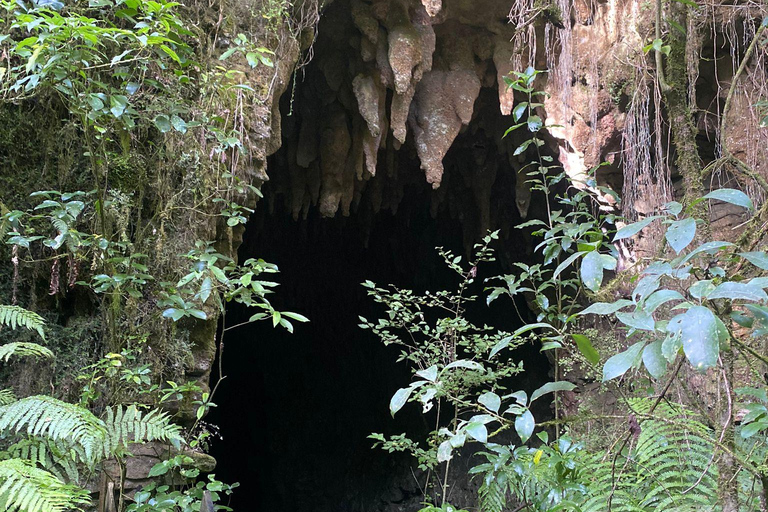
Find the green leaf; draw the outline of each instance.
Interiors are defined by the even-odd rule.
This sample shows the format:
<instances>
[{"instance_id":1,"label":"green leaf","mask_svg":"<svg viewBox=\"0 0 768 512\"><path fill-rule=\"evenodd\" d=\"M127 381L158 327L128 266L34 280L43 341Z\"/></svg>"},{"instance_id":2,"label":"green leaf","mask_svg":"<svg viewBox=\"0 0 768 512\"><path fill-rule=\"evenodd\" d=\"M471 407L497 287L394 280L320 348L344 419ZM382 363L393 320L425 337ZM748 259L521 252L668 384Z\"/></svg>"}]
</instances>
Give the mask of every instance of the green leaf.
<instances>
[{"instance_id":1,"label":"green leaf","mask_svg":"<svg viewBox=\"0 0 768 512\"><path fill-rule=\"evenodd\" d=\"M166 133L170 131L172 127L169 118L165 115L161 114L156 116L153 121L155 125L161 133Z\"/></svg>"},{"instance_id":2,"label":"green leaf","mask_svg":"<svg viewBox=\"0 0 768 512\"><path fill-rule=\"evenodd\" d=\"M680 336L674 333L669 333L665 339L663 340L661 350L662 350L662 354L667 361L671 363L675 360L682 347L682 342Z\"/></svg>"},{"instance_id":3,"label":"green leaf","mask_svg":"<svg viewBox=\"0 0 768 512\"><path fill-rule=\"evenodd\" d=\"M752 264L763 270L768 270L768 254L763 251L756 251L752 252L740 253L738 254L744 258Z\"/></svg>"},{"instance_id":4,"label":"green leaf","mask_svg":"<svg viewBox=\"0 0 768 512\"><path fill-rule=\"evenodd\" d=\"M639 310L631 313L617 312L615 315L618 320L629 327L640 330L653 331L655 328L655 323L653 317L645 311Z\"/></svg>"},{"instance_id":5,"label":"green leaf","mask_svg":"<svg viewBox=\"0 0 768 512\"><path fill-rule=\"evenodd\" d=\"M289 312L285 311L287 312L281 312L282 316L286 317L299 322L305 323L310 322L309 318L308 318L303 315L293 312Z\"/></svg>"},{"instance_id":6,"label":"green leaf","mask_svg":"<svg viewBox=\"0 0 768 512\"><path fill-rule=\"evenodd\" d=\"M238 49L239 48L235 47L229 49L222 54L219 58L220 62L225 60L235 53Z\"/></svg>"},{"instance_id":7,"label":"green leaf","mask_svg":"<svg viewBox=\"0 0 768 512\"><path fill-rule=\"evenodd\" d=\"M439 445L437 453L437 459L439 463L446 462L452 458L452 450L453 448L450 441L444 441Z\"/></svg>"},{"instance_id":8,"label":"green leaf","mask_svg":"<svg viewBox=\"0 0 768 512\"><path fill-rule=\"evenodd\" d=\"M704 306L694 306L684 313L673 318L670 322L667 329L671 332L680 332L684 352L690 363L698 370L703 371L716 365L719 354L719 336L717 320L713 312Z\"/></svg>"},{"instance_id":9,"label":"green leaf","mask_svg":"<svg viewBox=\"0 0 768 512\"><path fill-rule=\"evenodd\" d=\"M409 387L400 389L395 393L391 399L389 407L392 417L403 407L410 397L414 390L414 387L410 386Z\"/></svg>"},{"instance_id":10,"label":"green leaf","mask_svg":"<svg viewBox=\"0 0 768 512\"><path fill-rule=\"evenodd\" d=\"M535 427L535 420L530 410L527 409L515 419L515 429L524 444L531 436Z\"/></svg>"},{"instance_id":11,"label":"green leaf","mask_svg":"<svg viewBox=\"0 0 768 512\"><path fill-rule=\"evenodd\" d=\"M493 412L498 413L501 404L501 400L499 396L495 393L491 392L487 392L478 397L478 402Z\"/></svg>"},{"instance_id":12,"label":"green leaf","mask_svg":"<svg viewBox=\"0 0 768 512\"><path fill-rule=\"evenodd\" d=\"M171 318L175 322L181 319L184 315L184 311L174 308L169 308L163 311L162 316L166 318Z\"/></svg>"},{"instance_id":13,"label":"green leaf","mask_svg":"<svg viewBox=\"0 0 768 512\"><path fill-rule=\"evenodd\" d=\"M468 435L479 442L486 443L488 434L487 429L485 425L479 422L471 422L466 426L465 430Z\"/></svg>"},{"instance_id":14,"label":"green leaf","mask_svg":"<svg viewBox=\"0 0 768 512\"><path fill-rule=\"evenodd\" d=\"M586 254L582 260L580 273L582 281L587 288L595 293L599 289L603 278L603 262L599 253L595 251L591 251Z\"/></svg>"},{"instance_id":15,"label":"green leaf","mask_svg":"<svg viewBox=\"0 0 768 512\"><path fill-rule=\"evenodd\" d=\"M712 280L702 280L696 282L690 286L688 291L692 297L698 299L702 299L707 298L710 293L716 288Z\"/></svg>"},{"instance_id":16,"label":"green leaf","mask_svg":"<svg viewBox=\"0 0 768 512\"><path fill-rule=\"evenodd\" d=\"M725 202L751 210L754 210L754 205L748 195L741 191L733 189L727 189L718 189L711 192L704 196L704 199L713 199Z\"/></svg>"},{"instance_id":17,"label":"green leaf","mask_svg":"<svg viewBox=\"0 0 768 512\"><path fill-rule=\"evenodd\" d=\"M595 364L599 363L600 359L599 353L596 350L592 345L588 337L584 335L578 334L571 334L572 337L576 344L578 349L581 353L591 364Z\"/></svg>"},{"instance_id":18,"label":"green leaf","mask_svg":"<svg viewBox=\"0 0 768 512\"><path fill-rule=\"evenodd\" d=\"M169 467L165 464L161 462L154 465L150 470L147 477L153 477L160 476L165 474L169 471Z\"/></svg>"},{"instance_id":19,"label":"green leaf","mask_svg":"<svg viewBox=\"0 0 768 512\"><path fill-rule=\"evenodd\" d=\"M666 232L665 236L670 246L678 254L692 242L695 236L696 230L696 221L692 218L686 218L681 220L671 223Z\"/></svg>"},{"instance_id":20,"label":"green leaf","mask_svg":"<svg viewBox=\"0 0 768 512\"><path fill-rule=\"evenodd\" d=\"M644 347L642 359L646 368L653 377L657 379L663 377L666 372L667 366L667 361L662 352L662 340L658 340Z\"/></svg>"},{"instance_id":21,"label":"green leaf","mask_svg":"<svg viewBox=\"0 0 768 512\"><path fill-rule=\"evenodd\" d=\"M619 240L628 238L633 236L649 225L655 220L662 217L660 216L652 216L644 219L640 221L627 225L618 230L614 238L614 243Z\"/></svg>"},{"instance_id":22,"label":"green leaf","mask_svg":"<svg viewBox=\"0 0 768 512\"><path fill-rule=\"evenodd\" d=\"M173 115L170 120L170 122L175 130L181 133L186 133L187 129L186 122L182 118L177 115Z\"/></svg>"},{"instance_id":23,"label":"green leaf","mask_svg":"<svg viewBox=\"0 0 768 512\"><path fill-rule=\"evenodd\" d=\"M531 403L540 397L546 394L558 391L571 391L576 387L573 383L565 381L557 381L555 382L549 382L540 387L533 392L530 399Z\"/></svg>"},{"instance_id":24,"label":"green leaf","mask_svg":"<svg viewBox=\"0 0 768 512\"><path fill-rule=\"evenodd\" d=\"M714 288L706 297L711 300L716 299L745 300L759 302L768 300L768 294L760 287L754 284L738 282L724 282Z\"/></svg>"},{"instance_id":25,"label":"green leaf","mask_svg":"<svg viewBox=\"0 0 768 512\"><path fill-rule=\"evenodd\" d=\"M652 313L662 305L668 302L676 300L684 300L684 298L678 291L663 289L654 292L645 300L643 308L646 312Z\"/></svg>"},{"instance_id":26,"label":"green leaf","mask_svg":"<svg viewBox=\"0 0 768 512\"><path fill-rule=\"evenodd\" d=\"M552 279L555 279L578 258L586 253L582 251L571 255L557 266L552 276Z\"/></svg>"},{"instance_id":27,"label":"green leaf","mask_svg":"<svg viewBox=\"0 0 768 512\"><path fill-rule=\"evenodd\" d=\"M514 106L512 113L514 122L518 122L521 119L526 110L528 103L526 102L521 102Z\"/></svg>"},{"instance_id":28,"label":"green leaf","mask_svg":"<svg viewBox=\"0 0 768 512\"><path fill-rule=\"evenodd\" d=\"M417 370L416 375L425 379L431 382L435 382L437 378L438 374L438 365L433 365L428 368L424 370L418 371Z\"/></svg>"},{"instance_id":29,"label":"green leaf","mask_svg":"<svg viewBox=\"0 0 768 512\"><path fill-rule=\"evenodd\" d=\"M508 346L513 338L510 336L508 336L499 341L493 348L489 354L489 358L491 358L499 352Z\"/></svg>"},{"instance_id":30,"label":"green leaf","mask_svg":"<svg viewBox=\"0 0 768 512\"><path fill-rule=\"evenodd\" d=\"M125 111L128 104L128 98L123 95L114 95L110 97L110 112L117 118L121 117Z\"/></svg>"},{"instance_id":31,"label":"green leaf","mask_svg":"<svg viewBox=\"0 0 768 512\"><path fill-rule=\"evenodd\" d=\"M624 375L627 371L637 363L644 347L646 343L641 341L633 345L626 350L609 358L606 362L603 369L603 382L605 382Z\"/></svg>"},{"instance_id":32,"label":"green leaf","mask_svg":"<svg viewBox=\"0 0 768 512\"><path fill-rule=\"evenodd\" d=\"M634 304L633 302L627 299L620 299L615 302L611 303L598 302L594 303L584 310L578 313L578 315L592 314L605 315L611 314L623 308Z\"/></svg>"}]
</instances>

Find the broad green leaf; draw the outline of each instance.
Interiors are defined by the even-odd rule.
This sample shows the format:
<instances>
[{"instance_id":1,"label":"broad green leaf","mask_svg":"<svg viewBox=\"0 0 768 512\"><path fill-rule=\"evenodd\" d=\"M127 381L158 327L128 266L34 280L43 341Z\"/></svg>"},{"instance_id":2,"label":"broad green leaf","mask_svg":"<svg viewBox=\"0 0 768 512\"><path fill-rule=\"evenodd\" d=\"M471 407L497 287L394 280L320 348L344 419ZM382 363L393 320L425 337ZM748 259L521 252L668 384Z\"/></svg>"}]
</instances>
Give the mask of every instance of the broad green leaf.
<instances>
[{"instance_id":1,"label":"broad green leaf","mask_svg":"<svg viewBox=\"0 0 768 512\"><path fill-rule=\"evenodd\" d=\"M653 317L645 311L639 310L631 313L617 312L615 315L618 320L629 327L640 330L653 331L655 328L655 323Z\"/></svg>"},{"instance_id":2,"label":"broad green leaf","mask_svg":"<svg viewBox=\"0 0 768 512\"><path fill-rule=\"evenodd\" d=\"M552 279L555 279L578 258L582 256L586 252L578 252L571 255L557 266L553 274Z\"/></svg>"},{"instance_id":3,"label":"broad green leaf","mask_svg":"<svg viewBox=\"0 0 768 512\"><path fill-rule=\"evenodd\" d=\"M652 216L644 219L640 221L627 225L618 230L614 238L614 242L634 236L636 234L652 223L655 219L661 218L661 216Z\"/></svg>"},{"instance_id":4,"label":"broad green leaf","mask_svg":"<svg viewBox=\"0 0 768 512\"><path fill-rule=\"evenodd\" d=\"M416 375L425 379L431 382L435 382L437 378L438 374L438 365L433 365L426 369L416 372Z\"/></svg>"},{"instance_id":5,"label":"broad green leaf","mask_svg":"<svg viewBox=\"0 0 768 512\"><path fill-rule=\"evenodd\" d=\"M536 323L532 324L528 324L518 329L513 333L513 337L517 337L525 333L535 329L542 328L548 328L553 330L557 330L553 326L547 323Z\"/></svg>"},{"instance_id":6,"label":"broad green leaf","mask_svg":"<svg viewBox=\"0 0 768 512\"><path fill-rule=\"evenodd\" d=\"M665 339L662 342L661 350L663 355L667 362L672 363L676 358L682 347L682 342L679 334L675 333L669 333Z\"/></svg>"},{"instance_id":7,"label":"broad green leaf","mask_svg":"<svg viewBox=\"0 0 768 512\"><path fill-rule=\"evenodd\" d=\"M676 201L672 201L664 205L664 210L672 215L677 216L682 212L683 206L682 204Z\"/></svg>"},{"instance_id":8,"label":"broad green leaf","mask_svg":"<svg viewBox=\"0 0 768 512\"><path fill-rule=\"evenodd\" d=\"M172 127L168 116L160 114L160 115L156 116L153 121L155 125L161 133L166 133L170 131Z\"/></svg>"},{"instance_id":9,"label":"broad green leaf","mask_svg":"<svg viewBox=\"0 0 768 512\"><path fill-rule=\"evenodd\" d=\"M439 463L449 461L452 457L452 450L453 448L450 441L444 441L439 445L437 455L437 459Z\"/></svg>"},{"instance_id":10,"label":"broad green leaf","mask_svg":"<svg viewBox=\"0 0 768 512\"><path fill-rule=\"evenodd\" d=\"M181 319L184 315L184 311L174 308L169 308L163 311L162 316L166 318L171 318L175 322Z\"/></svg>"},{"instance_id":11,"label":"broad green leaf","mask_svg":"<svg viewBox=\"0 0 768 512\"><path fill-rule=\"evenodd\" d=\"M212 292L212 282L210 277L206 277L203 281L200 290L200 299L202 303L206 303Z\"/></svg>"},{"instance_id":12,"label":"broad green leaf","mask_svg":"<svg viewBox=\"0 0 768 512\"><path fill-rule=\"evenodd\" d=\"M718 325L714 313L706 307L700 306L693 306L684 313L676 317L669 323L668 330L672 332L680 331L684 353L692 366L698 370L703 371L716 365L719 354L719 338Z\"/></svg>"},{"instance_id":13,"label":"broad green leaf","mask_svg":"<svg viewBox=\"0 0 768 512\"><path fill-rule=\"evenodd\" d=\"M668 302L678 300L684 300L684 298L678 291L664 289L663 290L659 290L653 293L645 300L643 309L647 312L652 313L662 305Z\"/></svg>"},{"instance_id":14,"label":"broad green leaf","mask_svg":"<svg viewBox=\"0 0 768 512\"><path fill-rule=\"evenodd\" d=\"M493 412L498 413L501 404L501 400L499 396L495 393L491 392L487 392L478 397L478 402Z\"/></svg>"},{"instance_id":15,"label":"broad green leaf","mask_svg":"<svg viewBox=\"0 0 768 512\"><path fill-rule=\"evenodd\" d=\"M128 98L123 95L114 95L110 97L110 110L113 115L117 118L121 117L125 111L128 104Z\"/></svg>"},{"instance_id":16,"label":"broad green leaf","mask_svg":"<svg viewBox=\"0 0 768 512\"><path fill-rule=\"evenodd\" d=\"M665 375L667 368L667 361L662 352L663 340L658 340L644 347L642 359L645 367L654 378L659 379Z\"/></svg>"},{"instance_id":17,"label":"broad green leaf","mask_svg":"<svg viewBox=\"0 0 768 512\"><path fill-rule=\"evenodd\" d=\"M457 368L462 368L480 371L484 371L484 367L479 363L473 361L465 360L457 360L445 366L444 369L445 370Z\"/></svg>"},{"instance_id":18,"label":"broad green leaf","mask_svg":"<svg viewBox=\"0 0 768 512\"><path fill-rule=\"evenodd\" d=\"M578 334L571 334L572 337L576 344L578 349L581 353L591 364L595 364L599 363L600 359L598 352L594 348L591 343L588 337L584 335Z\"/></svg>"},{"instance_id":19,"label":"broad green leaf","mask_svg":"<svg viewBox=\"0 0 768 512\"><path fill-rule=\"evenodd\" d=\"M738 253L743 257L752 264L763 270L768 270L768 254L763 251L757 251L753 252Z\"/></svg>"},{"instance_id":20,"label":"broad green leaf","mask_svg":"<svg viewBox=\"0 0 768 512\"><path fill-rule=\"evenodd\" d=\"M483 443L487 442L487 438L488 434L486 426L484 424L477 422L471 422L466 426L465 430L468 435L479 442Z\"/></svg>"},{"instance_id":21,"label":"broad green leaf","mask_svg":"<svg viewBox=\"0 0 768 512\"><path fill-rule=\"evenodd\" d=\"M606 362L603 369L603 382L605 382L624 375L627 371L637 363L646 342L638 342L631 346L626 350L609 358Z\"/></svg>"},{"instance_id":22,"label":"broad green leaf","mask_svg":"<svg viewBox=\"0 0 768 512\"><path fill-rule=\"evenodd\" d=\"M524 444L531 436L535 427L535 420L530 410L527 409L515 419L515 429Z\"/></svg>"},{"instance_id":23,"label":"broad green leaf","mask_svg":"<svg viewBox=\"0 0 768 512\"><path fill-rule=\"evenodd\" d=\"M632 299L639 302L643 299L649 296L659 288L661 278L657 275L646 275L641 278L632 293Z\"/></svg>"},{"instance_id":24,"label":"broad green leaf","mask_svg":"<svg viewBox=\"0 0 768 512\"><path fill-rule=\"evenodd\" d=\"M403 407L410 397L413 392L415 388L412 386L408 386L410 387L400 389L393 395L391 399L389 408L392 416L393 416Z\"/></svg>"},{"instance_id":25,"label":"broad green leaf","mask_svg":"<svg viewBox=\"0 0 768 512\"><path fill-rule=\"evenodd\" d=\"M573 383L565 381L556 381L547 383L537 389L532 393L530 401L531 403L540 397L548 393L559 391L571 391L576 387Z\"/></svg>"},{"instance_id":26,"label":"broad green leaf","mask_svg":"<svg viewBox=\"0 0 768 512\"><path fill-rule=\"evenodd\" d=\"M489 358L491 358L499 352L508 346L513 338L510 336L508 336L499 341L493 348L490 353Z\"/></svg>"},{"instance_id":27,"label":"broad green leaf","mask_svg":"<svg viewBox=\"0 0 768 512\"><path fill-rule=\"evenodd\" d=\"M672 261L672 265L676 267L683 265L701 253L713 254L727 247L735 245L733 243L721 241L713 241L711 242L707 242L701 245L684 256L679 257Z\"/></svg>"},{"instance_id":28,"label":"broad green leaf","mask_svg":"<svg viewBox=\"0 0 768 512\"><path fill-rule=\"evenodd\" d=\"M768 300L768 295L761 287L749 283L735 282L725 282L718 285L708 294L707 298L711 300L716 299L745 300L756 302L760 302Z\"/></svg>"},{"instance_id":29,"label":"broad green leaf","mask_svg":"<svg viewBox=\"0 0 768 512\"><path fill-rule=\"evenodd\" d=\"M702 280L696 282L690 286L689 290L688 290L692 297L699 299L707 298L710 293L716 288L712 280Z\"/></svg>"},{"instance_id":30,"label":"broad green leaf","mask_svg":"<svg viewBox=\"0 0 768 512\"><path fill-rule=\"evenodd\" d=\"M692 242L695 236L696 230L696 221L692 218L685 218L671 223L667 229L665 236L670 246L678 254Z\"/></svg>"},{"instance_id":31,"label":"broad green leaf","mask_svg":"<svg viewBox=\"0 0 768 512\"><path fill-rule=\"evenodd\" d=\"M170 120L173 127L176 131L182 133L186 133L187 129L187 124L182 118L177 115L173 115Z\"/></svg>"},{"instance_id":32,"label":"broad green leaf","mask_svg":"<svg viewBox=\"0 0 768 512\"><path fill-rule=\"evenodd\" d=\"M603 277L603 263L599 253L595 251L591 251L586 254L582 260L580 274L583 284L591 291L596 292L600 287Z\"/></svg>"},{"instance_id":33,"label":"broad green leaf","mask_svg":"<svg viewBox=\"0 0 768 512\"><path fill-rule=\"evenodd\" d=\"M611 314L627 306L633 305L633 302L627 299L620 299L615 302L609 303L600 302L594 303L584 310L578 313L578 315L592 314L605 315Z\"/></svg>"},{"instance_id":34,"label":"broad green leaf","mask_svg":"<svg viewBox=\"0 0 768 512\"><path fill-rule=\"evenodd\" d=\"M719 189L711 192L704 196L705 199L714 199L740 206L749 210L754 210L754 206L748 195L741 191L733 189Z\"/></svg>"}]
</instances>

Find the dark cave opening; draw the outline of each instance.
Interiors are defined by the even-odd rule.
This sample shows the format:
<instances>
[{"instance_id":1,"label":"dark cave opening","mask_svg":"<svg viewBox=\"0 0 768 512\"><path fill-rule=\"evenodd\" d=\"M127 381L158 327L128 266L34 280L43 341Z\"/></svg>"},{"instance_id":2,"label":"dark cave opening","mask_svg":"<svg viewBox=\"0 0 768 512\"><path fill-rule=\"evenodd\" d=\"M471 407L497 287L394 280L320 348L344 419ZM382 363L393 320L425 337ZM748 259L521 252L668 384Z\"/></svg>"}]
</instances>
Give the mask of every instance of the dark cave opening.
<instances>
[{"instance_id":1,"label":"dark cave opening","mask_svg":"<svg viewBox=\"0 0 768 512\"><path fill-rule=\"evenodd\" d=\"M270 300L278 310L294 311L310 318L309 324L296 324L294 335L263 322L242 326L226 334L223 364L224 379L213 401L218 405L206 420L219 427L222 438L213 442L211 454L218 459L217 478L241 484L230 505L236 510L361 511L416 510L422 499L418 473L409 458L371 448L370 433L426 435L431 429L417 407L406 407L392 419L388 406L393 393L410 382L410 373L395 347L386 347L369 331L358 328L359 316L376 320L383 310L367 297L361 283L366 280L420 291L450 289L456 285L456 275L445 266L435 248L441 246L465 256L488 229L500 229L496 261L478 269L480 279L509 272L512 262L533 260L531 234L514 228L525 217L541 217L546 210L546 201L519 184L518 172L531 157L512 154L520 136L501 138L513 119L501 114L497 74L490 53L480 45L488 39L487 29L448 21L434 28L437 40L433 70L450 80L469 69L477 76L478 89L470 120L464 123L444 156L442 182L436 190L426 180L415 135L418 93L408 121L407 140L399 142L388 127L380 139L369 137L371 113L361 102L370 96L360 92L360 77L379 87L379 114L395 116L396 93L382 88L375 62L365 58L366 44L352 19L361 2L338 0L323 14L311 64L294 75L295 84L282 99L282 148L269 159L269 180L263 187L264 197L247 226L239 253L240 260L256 257L279 265L279 287ZM522 324L509 300L485 305L482 280L477 278L475 294L482 296L466 313L474 322L510 331ZM525 371L512 385L529 392L549 380L549 361L533 344L518 349L511 357L524 361ZM247 320L252 312L229 306L225 324L231 327ZM410 22L404 13L381 22L393 34ZM551 412L543 400L534 414L543 421ZM457 55L466 69L455 70ZM460 464L469 465L471 457L465 453ZM528 314L523 300L517 307Z\"/></svg>"},{"instance_id":2,"label":"dark cave opening","mask_svg":"<svg viewBox=\"0 0 768 512\"><path fill-rule=\"evenodd\" d=\"M279 288L272 300L277 309L296 311L312 319L310 324L297 324L294 335L263 322L243 326L227 335L223 365L225 377L214 400L218 405L207 420L218 426L223 438L213 443L212 452L219 464L216 473L220 479L242 483L231 503L236 510L297 510L344 511L385 510L392 504L420 498L408 460L373 448L368 436L371 432L424 434L429 430L417 407L407 407L393 419L387 409L392 394L411 380L406 364L396 363L398 349L384 346L368 331L358 329L358 316L376 318L381 313L359 284L366 279L421 290L436 290L455 286L456 278L444 265L434 247L441 246L462 251L461 226L446 215L431 216L423 194L413 193L404 197L404 206L396 215L383 213L375 217L371 226L360 217L324 219L315 214L297 223L279 206L271 213L261 208L248 227L240 258L260 257L280 265ZM525 361L526 370L517 384L530 392L548 379L549 363L536 347L528 346L513 355ZM481 299L467 314L477 322L513 330L519 323L509 302L497 301L489 309ZM227 325L235 325L246 320L252 312L232 307L228 310ZM490 276L502 271L500 262L479 269L480 274ZM360 233L369 231L365 245Z\"/></svg>"}]
</instances>

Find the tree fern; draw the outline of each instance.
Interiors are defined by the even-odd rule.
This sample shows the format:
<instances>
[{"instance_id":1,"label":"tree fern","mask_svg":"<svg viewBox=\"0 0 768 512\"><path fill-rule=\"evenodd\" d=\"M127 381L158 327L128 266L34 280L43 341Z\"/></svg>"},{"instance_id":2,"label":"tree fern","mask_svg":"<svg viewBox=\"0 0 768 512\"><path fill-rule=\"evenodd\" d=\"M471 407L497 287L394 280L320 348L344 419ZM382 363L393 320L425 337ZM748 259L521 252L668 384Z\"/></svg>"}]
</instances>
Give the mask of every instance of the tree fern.
<instances>
[{"instance_id":1,"label":"tree fern","mask_svg":"<svg viewBox=\"0 0 768 512\"><path fill-rule=\"evenodd\" d=\"M26 327L27 329L34 330L45 340L43 329L45 321L40 315L17 306L0 304L0 325L11 327L13 329L20 327Z\"/></svg>"},{"instance_id":2,"label":"tree fern","mask_svg":"<svg viewBox=\"0 0 768 512\"><path fill-rule=\"evenodd\" d=\"M38 357L47 358L53 358L54 354L47 348L36 343L24 342L12 342L4 345L0 346L0 360L7 362L11 357L16 356Z\"/></svg>"},{"instance_id":3,"label":"tree fern","mask_svg":"<svg viewBox=\"0 0 768 512\"><path fill-rule=\"evenodd\" d=\"M43 438L31 437L19 441L8 448L7 452L11 457L29 461L50 472L64 482L80 482L80 462L88 463L85 452L80 445Z\"/></svg>"},{"instance_id":4,"label":"tree fern","mask_svg":"<svg viewBox=\"0 0 768 512\"><path fill-rule=\"evenodd\" d=\"M0 510L11 512L62 512L75 509L90 502L87 492L74 486L65 484L49 472L39 468L29 461L18 459L0 460Z\"/></svg>"},{"instance_id":5,"label":"tree fern","mask_svg":"<svg viewBox=\"0 0 768 512\"><path fill-rule=\"evenodd\" d=\"M23 399L4 406L0 407L0 432L12 432L19 433L23 432L29 435L49 438L55 441L62 440L68 440L81 446L89 460L102 454L107 435L106 425L89 411L81 407L61 401L49 396L40 395Z\"/></svg>"}]
</instances>

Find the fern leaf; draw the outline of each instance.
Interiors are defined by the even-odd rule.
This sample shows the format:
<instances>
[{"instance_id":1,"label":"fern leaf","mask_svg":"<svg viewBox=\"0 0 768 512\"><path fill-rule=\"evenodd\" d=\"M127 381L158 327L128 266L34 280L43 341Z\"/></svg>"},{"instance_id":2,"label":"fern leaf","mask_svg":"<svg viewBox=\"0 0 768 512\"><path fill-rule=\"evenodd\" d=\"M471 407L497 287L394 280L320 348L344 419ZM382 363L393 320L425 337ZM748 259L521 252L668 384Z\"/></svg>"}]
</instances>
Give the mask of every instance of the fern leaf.
<instances>
[{"instance_id":1,"label":"fern leaf","mask_svg":"<svg viewBox=\"0 0 768 512\"><path fill-rule=\"evenodd\" d=\"M13 390L8 388L6 389L0 389L0 406L8 405L16 401L17 399Z\"/></svg>"},{"instance_id":2,"label":"fern leaf","mask_svg":"<svg viewBox=\"0 0 768 512\"><path fill-rule=\"evenodd\" d=\"M47 348L35 343L25 342L12 342L4 345L0 346L0 360L7 362L13 356L23 356L32 357L53 358L54 356L53 352Z\"/></svg>"},{"instance_id":3,"label":"fern leaf","mask_svg":"<svg viewBox=\"0 0 768 512\"><path fill-rule=\"evenodd\" d=\"M49 439L31 437L18 442L7 448L11 458L23 459L31 462L55 475L60 480L67 482L79 482L80 476L77 462L89 463L82 447L61 441L57 442Z\"/></svg>"},{"instance_id":4,"label":"fern leaf","mask_svg":"<svg viewBox=\"0 0 768 512\"><path fill-rule=\"evenodd\" d=\"M88 459L92 460L103 452L107 436L107 430L104 423L87 410L81 407L58 400L52 397L40 395L26 398L4 406L0 407L0 432L25 433L29 435L49 438L55 441L65 440L82 446Z\"/></svg>"},{"instance_id":5,"label":"fern leaf","mask_svg":"<svg viewBox=\"0 0 768 512\"><path fill-rule=\"evenodd\" d=\"M14 329L21 327L36 331L40 335L42 339L45 339L43 328L45 324L45 320L40 315L17 306L0 304L0 326L8 326Z\"/></svg>"},{"instance_id":6,"label":"fern leaf","mask_svg":"<svg viewBox=\"0 0 768 512\"><path fill-rule=\"evenodd\" d=\"M77 487L65 484L49 472L36 467L31 462L19 459L0 460L0 509L10 512L63 512L68 510L77 509L82 505L90 503L87 492Z\"/></svg>"},{"instance_id":7,"label":"fern leaf","mask_svg":"<svg viewBox=\"0 0 768 512\"><path fill-rule=\"evenodd\" d=\"M178 447L183 441L181 434L181 427L172 423L168 414L155 409L143 414L135 405L125 407L119 406L106 409L107 418L105 422L107 431L107 439L104 456L108 457L113 454L119 449L126 446L132 442L148 442L157 440L169 442Z\"/></svg>"}]
</instances>

